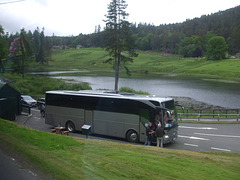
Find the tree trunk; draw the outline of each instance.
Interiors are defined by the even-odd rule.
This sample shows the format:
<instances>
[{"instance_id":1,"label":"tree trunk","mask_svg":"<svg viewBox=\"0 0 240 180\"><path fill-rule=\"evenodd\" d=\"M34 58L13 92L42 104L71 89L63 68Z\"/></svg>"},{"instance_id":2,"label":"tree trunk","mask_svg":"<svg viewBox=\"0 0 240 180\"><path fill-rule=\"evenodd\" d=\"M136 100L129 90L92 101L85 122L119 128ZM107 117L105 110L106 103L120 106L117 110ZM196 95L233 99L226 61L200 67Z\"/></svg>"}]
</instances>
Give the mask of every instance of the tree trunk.
<instances>
[{"instance_id":1,"label":"tree trunk","mask_svg":"<svg viewBox=\"0 0 240 180\"><path fill-rule=\"evenodd\" d=\"M115 57L115 89L114 87L115 92L116 92L120 91L118 89L119 76L119 72L120 58L119 57Z\"/></svg>"}]
</instances>

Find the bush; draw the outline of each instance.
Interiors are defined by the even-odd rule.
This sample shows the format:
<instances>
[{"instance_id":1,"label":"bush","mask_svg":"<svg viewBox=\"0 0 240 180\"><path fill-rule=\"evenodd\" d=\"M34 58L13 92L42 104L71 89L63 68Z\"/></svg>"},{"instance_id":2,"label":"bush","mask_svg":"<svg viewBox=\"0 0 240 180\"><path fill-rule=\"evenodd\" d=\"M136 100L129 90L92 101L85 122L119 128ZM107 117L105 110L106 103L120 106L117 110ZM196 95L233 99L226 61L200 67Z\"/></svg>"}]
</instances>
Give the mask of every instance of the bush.
<instances>
[{"instance_id":1,"label":"bush","mask_svg":"<svg viewBox=\"0 0 240 180\"><path fill-rule=\"evenodd\" d=\"M26 75L25 78L21 78L21 74L4 74L4 78L5 77L11 80L12 82L10 85L22 94L26 94L34 96L42 96L44 95L46 91L55 90L88 90L93 89L87 83L73 84L65 83L63 80L59 79L50 78L45 76L30 76Z\"/></svg>"},{"instance_id":2,"label":"bush","mask_svg":"<svg viewBox=\"0 0 240 180\"><path fill-rule=\"evenodd\" d=\"M213 37L208 40L207 47L207 57L208 59L219 60L224 59L226 58L226 54L228 47L226 42L224 38L225 37L219 36L215 36Z\"/></svg>"},{"instance_id":3,"label":"bush","mask_svg":"<svg viewBox=\"0 0 240 180\"><path fill-rule=\"evenodd\" d=\"M148 92L140 91L135 91L134 89L127 87L121 87L120 90L122 92L128 92L132 93L145 95L149 95L149 93Z\"/></svg>"}]
</instances>

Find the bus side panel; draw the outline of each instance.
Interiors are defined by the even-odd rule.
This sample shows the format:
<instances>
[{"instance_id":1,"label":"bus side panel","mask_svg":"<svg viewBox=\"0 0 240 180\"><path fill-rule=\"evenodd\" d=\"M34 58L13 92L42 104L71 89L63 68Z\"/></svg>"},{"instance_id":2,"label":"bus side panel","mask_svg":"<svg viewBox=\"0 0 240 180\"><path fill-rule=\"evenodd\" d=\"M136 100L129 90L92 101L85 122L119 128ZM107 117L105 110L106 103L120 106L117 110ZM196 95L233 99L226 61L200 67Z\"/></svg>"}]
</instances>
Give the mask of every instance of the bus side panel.
<instances>
[{"instance_id":1,"label":"bus side panel","mask_svg":"<svg viewBox=\"0 0 240 180\"><path fill-rule=\"evenodd\" d=\"M71 108L52 106L47 106L46 111L46 118L45 122L51 122L51 125L56 126L58 126L60 123L60 126L65 126L67 122L67 121L71 121L74 123L75 127L75 129L80 131L84 123L84 110L82 109Z\"/></svg>"},{"instance_id":2,"label":"bus side panel","mask_svg":"<svg viewBox=\"0 0 240 180\"><path fill-rule=\"evenodd\" d=\"M125 138L127 130L132 129L136 130L138 134L139 124L139 116L130 114L117 113L111 112L98 111L94 111L94 133L123 138Z\"/></svg>"},{"instance_id":3,"label":"bus side panel","mask_svg":"<svg viewBox=\"0 0 240 180\"><path fill-rule=\"evenodd\" d=\"M145 142L146 140L146 128L140 121L139 125L140 123L140 135L139 138L140 136L139 141L141 142Z\"/></svg>"}]
</instances>

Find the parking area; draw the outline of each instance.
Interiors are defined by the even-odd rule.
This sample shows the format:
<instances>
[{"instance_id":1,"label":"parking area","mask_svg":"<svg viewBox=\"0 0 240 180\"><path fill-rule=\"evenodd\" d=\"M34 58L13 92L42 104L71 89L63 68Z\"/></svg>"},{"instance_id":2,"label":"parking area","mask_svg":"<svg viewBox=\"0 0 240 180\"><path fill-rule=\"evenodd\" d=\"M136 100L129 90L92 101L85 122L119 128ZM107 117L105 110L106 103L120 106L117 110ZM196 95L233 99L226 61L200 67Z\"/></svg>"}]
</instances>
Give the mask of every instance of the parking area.
<instances>
[{"instance_id":1,"label":"parking area","mask_svg":"<svg viewBox=\"0 0 240 180\"><path fill-rule=\"evenodd\" d=\"M45 124L45 120L42 116L41 118L40 110L39 110L36 108L31 108L31 114L25 114L25 113L19 116L17 116L15 122L18 124L20 124L30 128L34 129L51 133L54 128L53 126ZM80 132L77 132L73 133L69 132L69 136L85 138L94 139L105 140L118 142L123 143L128 143L125 139L115 138L106 137L106 136L97 135L91 136L93 135L87 136L85 135Z\"/></svg>"}]
</instances>

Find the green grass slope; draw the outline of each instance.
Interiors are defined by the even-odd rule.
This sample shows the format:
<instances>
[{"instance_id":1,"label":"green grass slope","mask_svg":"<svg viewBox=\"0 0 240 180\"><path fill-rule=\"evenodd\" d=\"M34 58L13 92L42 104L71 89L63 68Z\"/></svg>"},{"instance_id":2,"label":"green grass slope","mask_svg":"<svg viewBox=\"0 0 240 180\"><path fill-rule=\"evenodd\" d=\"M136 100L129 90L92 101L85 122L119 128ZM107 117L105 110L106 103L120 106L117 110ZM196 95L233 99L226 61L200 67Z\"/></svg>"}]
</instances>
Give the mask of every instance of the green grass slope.
<instances>
[{"instance_id":1,"label":"green grass slope","mask_svg":"<svg viewBox=\"0 0 240 180\"><path fill-rule=\"evenodd\" d=\"M240 173L240 154L236 153L209 153L172 150L161 148L138 145L125 144L99 140L76 138L48 133L30 129L0 119L0 147L6 146L21 155L34 164L44 172L50 175L55 179L197 179L201 180L218 179L228 179L235 180L239 179Z\"/></svg>"},{"instance_id":2,"label":"green grass slope","mask_svg":"<svg viewBox=\"0 0 240 180\"><path fill-rule=\"evenodd\" d=\"M138 57L134 58L134 63L128 64L129 69L133 72L133 76L139 76L139 74L142 76L151 75L172 74L184 76L193 76L202 78L206 78L226 80L240 81L240 59L228 59L216 61L208 60L204 58L182 58L179 56L164 56L160 53L152 52L144 52L140 51ZM100 48L84 48L82 49L76 49L62 50L54 51L52 55L53 61L49 62L49 67L45 67L52 70L60 69L62 70L71 69L84 69L98 71L113 71L113 65L107 64L103 62L108 58L107 52ZM121 72L121 76L125 76L125 72Z\"/></svg>"},{"instance_id":3,"label":"green grass slope","mask_svg":"<svg viewBox=\"0 0 240 180\"><path fill-rule=\"evenodd\" d=\"M193 77L212 79L240 82L240 59L236 59L214 60L208 60L204 58L183 58L179 56L171 56L173 55L164 56L160 53L154 52L147 52L139 51L139 57L134 58L134 62L127 65L132 73L132 77L154 77L162 75L171 75ZM83 49L78 49L56 50L52 52L52 60L48 62L48 66L47 64L42 65L35 62L31 62L25 69L28 71L46 71L67 70L71 70L75 69L80 70L88 70L92 72L86 73L75 73L74 75L97 75L114 76L113 64L104 63L108 58L108 54L104 49L98 48L81 48ZM125 69L121 67L120 77L126 77ZM65 74L68 75L72 75L74 74Z\"/></svg>"}]
</instances>

